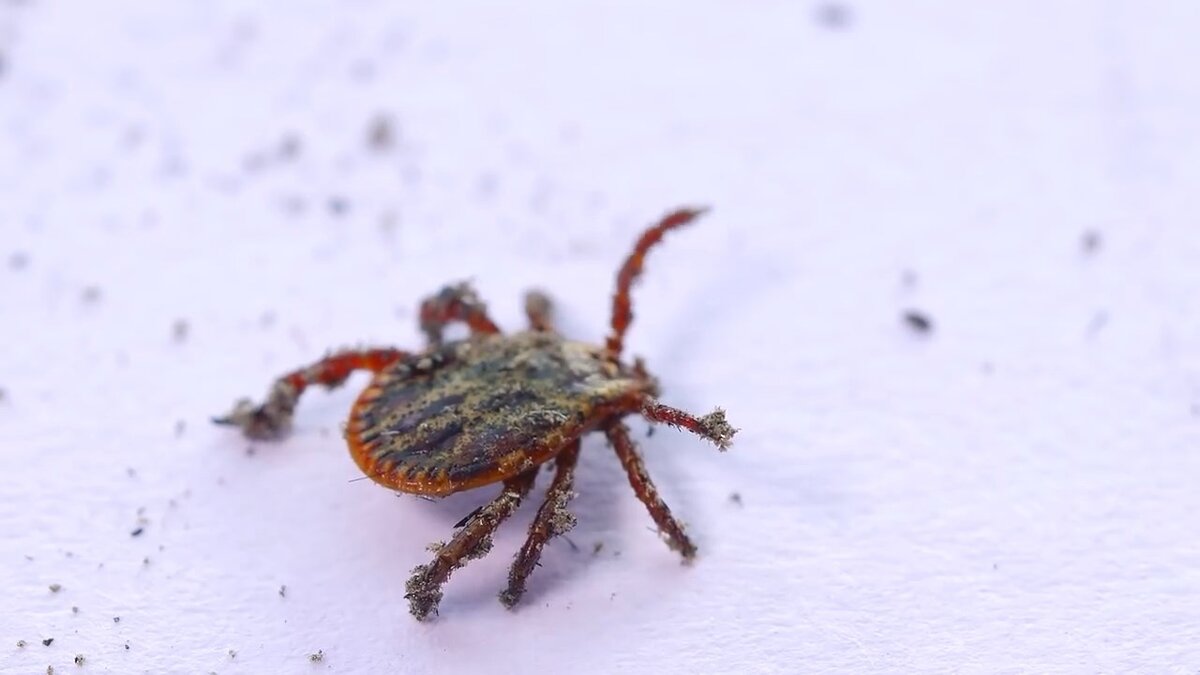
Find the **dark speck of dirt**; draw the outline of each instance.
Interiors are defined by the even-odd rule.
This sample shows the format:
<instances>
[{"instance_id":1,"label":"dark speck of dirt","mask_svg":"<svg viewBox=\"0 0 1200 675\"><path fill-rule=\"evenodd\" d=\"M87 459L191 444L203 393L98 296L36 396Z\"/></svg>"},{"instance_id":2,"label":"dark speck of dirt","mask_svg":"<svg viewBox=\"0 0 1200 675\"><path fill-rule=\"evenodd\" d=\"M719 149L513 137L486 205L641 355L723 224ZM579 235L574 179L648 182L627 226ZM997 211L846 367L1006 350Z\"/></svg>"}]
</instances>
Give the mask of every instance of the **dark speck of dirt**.
<instances>
[{"instance_id":1,"label":"dark speck of dirt","mask_svg":"<svg viewBox=\"0 0 1200 675\"><path fill-rule=\"evenodd\" d=\"M29 255L19 251L11 253L8 259L8 265L12 270L17 271L25 269L29 263Z\"/></svg>"},{"instance_id":2,"label":"dark speck of dirt","mask_svg":"<svg viewBox=\"0 0 1200 675\"><path fill-rule=\"evenodd\" d=\"M1087 230L1082 234L1080 243L1082 251L1087 255L1091 255L1097 253L1101 247L1103 242L1100 232L1096 230Z\"/></svg>"},{"instance_id":3,"label":"dark speck of dirt","mask_svg":"<svg viewBox=\"0 0 1200 675\"><path fill-rule=\"evenodd\" d=\"M278 593L281 598L287 597L286 596L287 590L287 586L282 584L279 588Z\"/></svg>"},{"instance_id":4,"label":"dark speck of dirt","mask_svg":"<svg viewBox=\"0 0 1200 675\"><path fill-rule=\"evenodd\" d=\"M302 149L302 144L300 139L297 135L289 133L283 137L278 148L278 155L281 160L288 161L298 157Z\"/></svg>"},{"instance_id":5,"label":"dark speck of dirt","mask_svg":"<svg viewBox=\"0 0 1200 675\"><path fill-rule=\"evenodd\" d=\"M113 618L113 622L115 623L119 623L121 619L120 620L120 616L114 616Z\"/></svg>"},{"instance_id":6,"label":"dark speck of dirt","mask_svg":"<svg viewBox=\"0 0 1200 675\"><path fill-rule=\"evenodd\" d=\"M853 18L852 13L849 7L843 4L835 2L828 2L820 5L816 8L815 15L815 19L820 25L833 30L842 30L849 27Z\"/></svg>"},{"instance_id":7,"label":"dark speck of dirt","mask_svg":"<svg viewBox=\"0 0 1200 675\"><path fill-rule=\"evenodd\" d=\"M602 550L604 546L603 541L598 541L594 543L592 553L594 556L599 554Z\"/></svg>"},{"instance_id":8,"label":"dark speck of dirt","mask_svg":"<svg viewBox=\"0 0 1200 675\"><path fill-rule=\"evenodd\" d=\"M182 343L186 341L190 330L190 326L187 320L180 318L182 319L177 319L173 322L171 331L173 340L177 343Z\"/></svg>"},{"instance_id":9,"label":"dark speck of dirt","mask_svg":"<svg viewBox=\"0 0 1200 675\"><path fill-rule=\"evenodd\" d=\"M328 206L330 213L335 216L343 216L350 210L349 202L344 197L334 196L329 199Z\"/></svg>"},{"instance_id":10,"label":"dark speck of dirt","mask_svg":"<svg viewBox=\"0 0 1200 675\"><path fill-rule=\"evenodd\" d=\"M370 149L377 152L385 152L393 148L395 144L394 124L390 116L381 113L375 116L369 124L367 134L367 144Z\"/></svg>"},{"instance_id":11,"label":"dark speck of dirt","mask_svg":"<svg viewBox=\"0 0 1200 675\"><path fill-rule=\"evenodd\" d=\"M134 537L138 537L144 533L144 527L138 527L130 532L131 536Z\"/></svg>"},{"instance_id":12,"label":"dark speck of dirt","mask_svg":"<svg viewBox=\"0 0 1200 675\"><path fill-rule=\"evenodd\" d=\"M51 645L54 641L54 638L47 638L42 640L42 644L47 647Z\"/></svg>"},{"instance_id":13,"label":"dark speck of dirt","mask_svg":"<svg viewBox=\"0 0 1200 675\"><path fill-rule=\"evenodd\" d=\"M932 320L925 314L917 310L908 310L903 313L902 317L905 324L915 332L922 334L928 334L932 332L933 328Z\"/></svg>"},{"instance_id":14,"label":"dark speck of dirt","mask_svg":"<svg viewBox=\"0 0 1200 675\"><path fill-rule=\"evenodd\" d=\"M77 654L74 658L74 663L78 666L82 666L85 662L85 657L81 654Z\"/></svg>"},{"instance_id":15,"label":"dark speck of dirt","mask_svg":"<svg viewBox=\"0 0 1200 675\"><path fill-rule=\"evenodd\" d=\"M53 593L57 593L62 590L62 586L59 583L49 584L49 590Z\"/></svg>"},{"instance_id":16,"label":"dark speck of dirt","mask_svg":"<svg viewBox=\"0 0 1200 675\"><path fill-rule=\"evenodd\" d=\"M311 662L316 663L322 662L324 658L323 650L317 650L319 651L310 654L308 658Z\"/></svg>"},{"instance_id":17,"label":"dark speck of dirt","mask_svg":"<svg viewBox=\"0 0 1200 675\"><path fill-rule=\"evenodd\" d=\"M730 502L739 507L743 506L743 502L742 497L739 492L732 492L729 497Z\"/></svg>"}]
</instances>

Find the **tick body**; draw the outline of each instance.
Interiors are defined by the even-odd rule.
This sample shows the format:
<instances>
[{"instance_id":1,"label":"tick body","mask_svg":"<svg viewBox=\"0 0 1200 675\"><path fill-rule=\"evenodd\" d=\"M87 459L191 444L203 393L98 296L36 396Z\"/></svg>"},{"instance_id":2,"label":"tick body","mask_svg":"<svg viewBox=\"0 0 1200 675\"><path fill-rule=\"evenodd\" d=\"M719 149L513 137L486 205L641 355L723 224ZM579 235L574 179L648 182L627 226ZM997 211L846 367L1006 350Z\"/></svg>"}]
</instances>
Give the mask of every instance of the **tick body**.
<instances>
[{"instance_id":1,"label":"tick body","mask_svg":"<svg viewBox=\"0 0 1200 675\"><path fill-rule=\"evenodd\" d=\"M344 433L352 456L364 474L378 483L401 492L438 497L495 483L503 486L498 497L466 518L450 541L436 545L433 561L415 568L406 588L412 614L422 620L436 612L444 583L456 568L490 551L492 534L531 490L540 466L553 461L556 472L514 563L500 601L510 608L516 605L547 541L573 527L574 519L567 510L582 435L594 431L604 433L617 454L639 499L644 503L668 545L689 561L697 550L654 488L622 418L633 414L689 431L726 449L735 432L720 409L699 417L658 402L658 384L638 359L629 364L621 360L625 332L633 319L629 291L641 272L644 256L668 231L691 222L702 210L682 209L669 214L643 233L618 274L609 336L601 346L565 339L554 330L550 298L534 291L526 296L529 330L509 335L502 334L471 287L464 283L446 287L422 303L419 322L429 341L425 351L411 353L389 348L342 351L278 379L261 405L243 401L217 423L239 426L251 438L275 438L287 431L298 398L309 385L338 386L356 369L376 373L353 407ZM452 322L464 322L471 332L466 339L444 343L442 329Z\"/></svg>"}]
</instances>

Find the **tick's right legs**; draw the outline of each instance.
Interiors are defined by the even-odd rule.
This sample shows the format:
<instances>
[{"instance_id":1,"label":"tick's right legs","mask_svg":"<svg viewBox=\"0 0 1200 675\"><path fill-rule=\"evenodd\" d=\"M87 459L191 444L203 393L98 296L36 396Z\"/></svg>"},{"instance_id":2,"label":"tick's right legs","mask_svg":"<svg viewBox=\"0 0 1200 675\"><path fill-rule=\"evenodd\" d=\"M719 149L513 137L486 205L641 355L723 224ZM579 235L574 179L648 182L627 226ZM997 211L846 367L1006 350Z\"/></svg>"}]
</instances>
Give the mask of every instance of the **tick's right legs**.
<instances>
[{"instance_id":1,"label":"tick's right legs","mask_svg":"<svg viewBox=\"0 0 1200 675\"><path fill-rule=\"evenodd\" d=\"M510 609L516 605L524 593L526 580L537 564L545 545L552 537L563 534L575 525L575 520L566 507L572 496L573 476L580 449L580 441L576 440L556 457L556 472L552 483L547 491L545 499L529 529L528 538L518 553L510 570L508 588L500 594L500 601Z\"/></svg>"},{"instance_id":2,"label":"tick's right legs","mask_svg":"<svg viewBox=\"0 0 1200 675\"><path fill-rule=\"evenodd\" d=\"M289 427L293 412L300 395L311 385L315 384L330 388L338 387L356 370L380 371L408 355L396 349L375 349L347 350L332 354L305 368L294 371L281 377L273 384L264 403L257 405L246 399L239 401L231 412L225 416L212 419L215 423L239 427L248 438L267 439L281 436Z\"/></svg>"},{"instance_id":3,"label":"tick's right legs","mask_svg":"<svg viewBox=\"0 0 1200 675\"><path fill-rule=\"evenodd\" d=\"M498 526L512 514L533 485L538 470L534 468L505 482L502 492L493 501L472 514L449 542L435 546L435 558L430 563L416 567L406 587L411 613L419 620L423 620L436 611L442 596L441 587L454 571L470 560L487 555L492 545L492 536Z\"/></svg>"}]
</instances>

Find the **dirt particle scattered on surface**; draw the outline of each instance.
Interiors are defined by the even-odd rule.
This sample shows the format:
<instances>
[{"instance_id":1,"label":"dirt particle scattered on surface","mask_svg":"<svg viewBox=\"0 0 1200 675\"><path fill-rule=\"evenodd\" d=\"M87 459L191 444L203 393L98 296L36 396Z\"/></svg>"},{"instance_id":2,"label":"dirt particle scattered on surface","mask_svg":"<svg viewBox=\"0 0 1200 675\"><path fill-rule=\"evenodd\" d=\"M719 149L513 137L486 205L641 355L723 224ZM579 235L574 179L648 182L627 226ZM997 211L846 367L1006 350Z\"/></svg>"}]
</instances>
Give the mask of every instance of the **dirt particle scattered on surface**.
<instances>
[{"instance_id":1,"label":"dirt particle scattered on surface","mask_svg":"<svg viewBox=\"0 0 1200 675\"><path fill-rule=\"evenodd\" d=\"M349 201L345 197L339 196L333 196L329 198L327 205L331 214L338 217L344 216L349 211L350 207Z\"/></svg>"},{"instance_id":2,"label":"dirt particle scattered on surface","mask_svg":"<svg viewBox=\"0 0 1200 675\"><path fill-rule=\"evenodd\" d=\"M598 555L602 550L604 546L604 541L596 541L593 546L592 552L593 556Z\"/></svg>"},{"instance_id":3,"label":"dirt particle scattered on surface","mask_svg":"<svg viewBox=\"0 0 1200 675\"><path fill-rule=\"evenodd\" d=\"M79 610L78 606L73 606L72 605L71 610L73 614L78 614Z\"/></svg>"},{"instance_id":4,"label":"dirt particle scattered on surface","mask_svg":"<svg viewBox=\"0 0 1200 675\"><path fill-rule=\"evenodd\" d=\"M49 590L53 593L59 593L62 589L61 584L53 583L48 586Z\"/></svg>"},{"instance_id":5,"label":"dirt particle scattered on surface","mask_svg":"<svg viewBox=\"0 0 1200 675\"><path fill-rule=\"evenodd\" d=\"M294 159L299 156L302 150L302 142L299 136L293 133L288 133L283 136L278 147L278 156L281 161L289 161Z\"/></svg>"},{"instance_id":6,"label":"dirt particle scattered on surface","mask_svg":"<svg viewBox=\"0 0 1200 675\"><path fill-rule=\"evenodd\" d=\"M739 507L743 506L743 500L741 494L738 492L732 492L729 497L730 502Z\"/></svg>"},{"instance_id":7,"label":"dirt particle scattered on surface","mask_svg":"<svg viewBox=\"0 0 1200 675\"><path fill-rule=\"evenodd\" d=\"M22 639L23 640L18 640L16 644L18 648L23 648L27 646L27 642L26 641Z\"/></svg>"},{"instance_id":8,"label":"dirt particle scattered on surface","mask_svg":"<svg viewBox=\"0 0 1200 675\"><path fill-rule=\"evenodd\" d=\"M114 623L118 623L121 621L121 617L119 616L114 616L112 620L113 620Z\"/></svg>"},{"instance_id":9,"label":"dirt particle scattered on surface","mask_svg":"<svg viewBox=\"0 0 1200 675\"><path fill-rule=\"evenodd\" d=\"M285 585L281 585L278 590L278 593L281 598L285 598L287 593L287 586Z\"/></svg>"},{"instance_id":10,"label":"dirt particle scattered on surface","mask_svg":"<svg viewBox=\"0 0 1200 675\"><path fill-rule=\"evenodd\" d=\"M370 149L377 152L385 152L393 148L396 140L393 121L389 115L381 113L376 115L369 123L367 133L367 144Z\"/></svg>"},{"instance_id":11,"label":"dirt particle scattered on surface","mask_svg":"<svg viewBox=\"0 0 1200 675\"><path fill-rule=\"evenodd\" d=\"M149 566L151 561L149 557L147 556L145 557L144 557L142 562L144 567L145 566Z\"/></svg>"},{"instance_id":12,"label":"dirt particle scattered on surface","mask_svg":"<svg viewBox=\"0 0 1200 675\"><path fill-rule=\"evenodd\" d=\"M236 658L237 654L236 650L232 649L229 649L227 653L228 653L229 658L233 659Z\"/></svg>"},{"instance_id":13,"label":"dirt particle scattered on surface","mask_svg":"<svg viewBox=\"0 0 1200 675\"><path fill-rule=\"evenodd\" d=\"M74 658L74 663L78 666L83 666L86 660L83 654L76 654Z\"/></svg>"},{"instance_id":14,"label":"dirt particle scattered on surface","mask_svg":"<svg viewBox=\"0 0 1200 675\"><path fill-rule=\"evenodd\" d=\"M177 343L182 343L187 340L190 330L190 323L185 319L179 318L174 321L171 330L172 340Z\"/></svg>"},{"instance_id":15,"label":"dirt particle scattered on surface","mask_svg":"<svg viewBox=\"0 0 1200 675\"><path fill-rule=\"evenodd\" d=\"M133 537L138 537L144 533L144 528L140 526L131 531L130 535Z\"/></svg>"},{"instance_id":16,"label":"dirt particle scattered on surface","mask_svg":"<svg viewBox=\"0 0 1200 675\"><path fill-rule=\"evenodd\" d=\"M840 30L848 28L853 20L852 11L847 5L835 2L828 2L818 5L815 11L815 19L821 25L827 28L835 30Z\"/></svg>"},{"instance_id":17,"label":"dirt particle scattered on surface","mask_svg":"<svg viewBox=\"0 0 1200 675\"><path fill-rule=\"evenodd\" d=\"M1081 235L1080 244L1081 248L1084 253L1090 255L1097 253L1100 249L1103 243L1103 239L1100 232L1093 229L1088 229Z\"/></svg>"},{"instance_id":18,"label":"dirt particle scattered on surface","mask_svg":"<svg viewBox=\"0 0 1200 675\"><path fill-rule=\"evenodd\" d=\"M55 638L47 638L42 640L42 644L47 647L48 647L53 643Z\"/></svg>"},{"instance_id":19,"label":"dirt particle scattered on surface","mask_svg":"<svg viewBox=\"0 0 1200 675\"><path fill-rule=\"evenodd\" d=\"M928 334L932 332L933 328L933 323L931 318L926 314L918 310L911 309L905 311L902 315L902 319L907 326L915 332L922 334Z\"/></svg>"},{"instance_id":20,"label":"dirt particle scattered on surface","mask_svg":"<svg viewBox=\"0 0 1200 675\"><path fill-rule=\"evenodd\" d=\"M324 658L323 650L320 649L313 653L310 653L308 657L310 662L317 663L322 662Z\"/></svg>"}]
</instances>

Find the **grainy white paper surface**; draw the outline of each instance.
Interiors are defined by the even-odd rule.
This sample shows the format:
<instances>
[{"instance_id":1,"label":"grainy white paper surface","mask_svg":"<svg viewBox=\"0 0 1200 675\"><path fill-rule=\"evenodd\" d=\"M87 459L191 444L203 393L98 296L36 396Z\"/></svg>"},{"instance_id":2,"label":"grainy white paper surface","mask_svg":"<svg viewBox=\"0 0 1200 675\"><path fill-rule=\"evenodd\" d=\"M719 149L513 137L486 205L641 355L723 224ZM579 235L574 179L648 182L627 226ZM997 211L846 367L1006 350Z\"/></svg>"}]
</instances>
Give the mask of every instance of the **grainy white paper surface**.
<instances>
[{"instance_id":1,"label":"grainy white paper surface","mask_svg":"<svg viewBox=\"0 0 1200 675\"><path fill-rule=\"evenodd\" d=\"M0 7L0 672L9 673L403 673L1198 672L1200 663L1200 90L1197 3L855 2L840 13L805 2L530 3L248 2L33 2ZM273 377L343 344L417 346L416 303L445 282L471 277L503 326L520 327L523 289L544 285L559 299L564 332L597 340L604 335L614 271L642 226L677 204L710 204L713 213L650 256L628 345L662 378L665 402L702 412L719 403L742 430L728 455L667 428L640 442L661 491L701 545L701 559L685 569L656 538L609 450L589 439L578 476L577 529L549 547L521 611L509 614L495 600L534 503L499 534L493 554L454 575L436 623L414 623L403 598L407 574L490 490L429 504L358 479L338 432L362 375L338 392L305 396L292 437L254 446L207 421L241 396L261 396ZM912 308L933 319L924 337L900 320Z\"/></svg>"}]
</instances>

